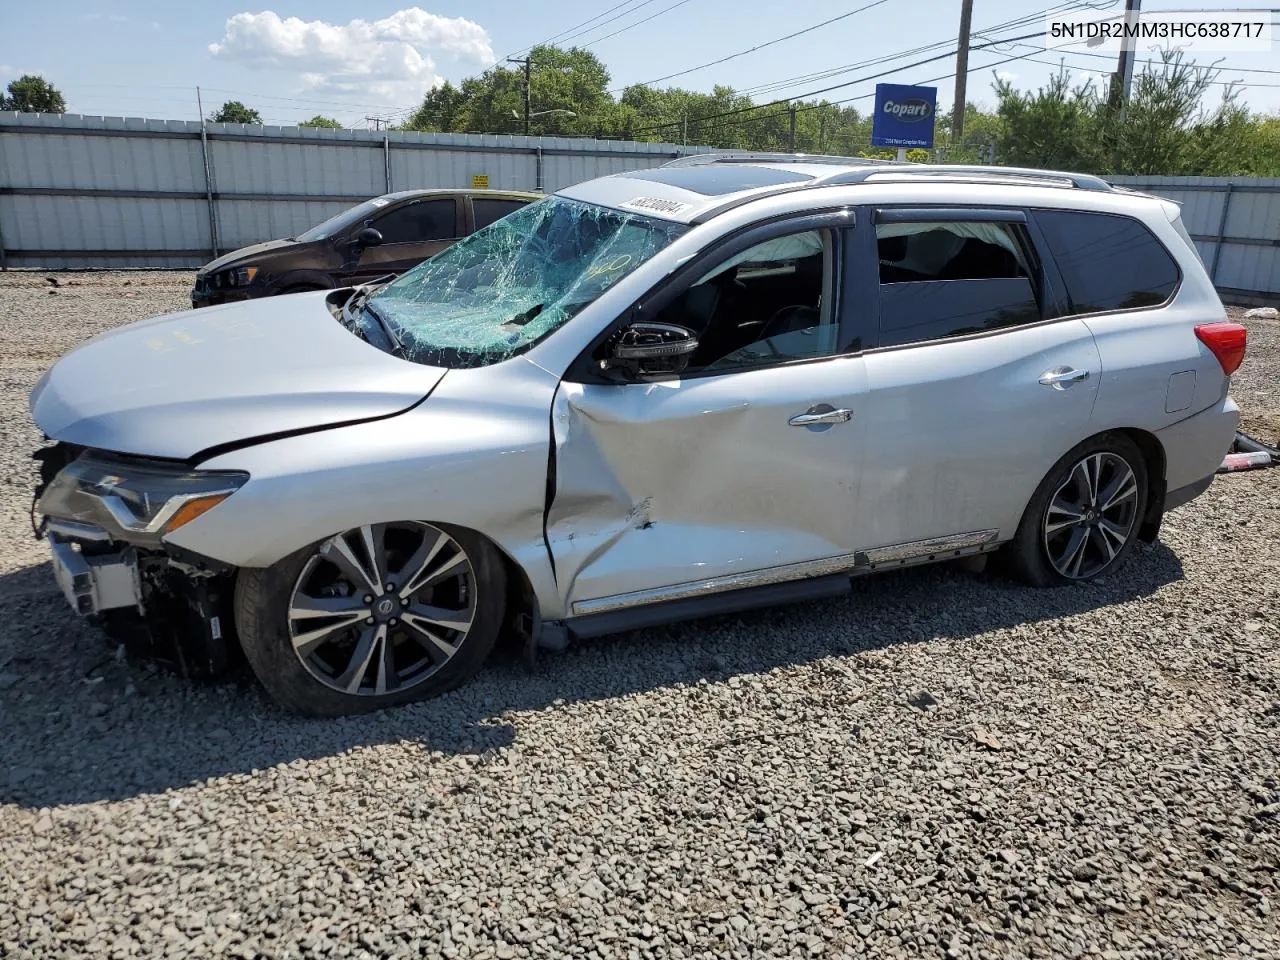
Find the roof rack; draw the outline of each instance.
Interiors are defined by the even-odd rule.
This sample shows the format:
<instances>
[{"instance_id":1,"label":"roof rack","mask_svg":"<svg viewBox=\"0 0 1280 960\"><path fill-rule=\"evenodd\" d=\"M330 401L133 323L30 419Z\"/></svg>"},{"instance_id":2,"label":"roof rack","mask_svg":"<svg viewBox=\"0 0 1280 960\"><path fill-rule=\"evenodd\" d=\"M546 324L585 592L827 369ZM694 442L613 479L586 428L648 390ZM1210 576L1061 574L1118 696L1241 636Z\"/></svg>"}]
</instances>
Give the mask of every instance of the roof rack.
<instances>
[{"instance_id":1,"label":"roof rack","mask_svg":"<svg viewBox=\"0 0 1280 960\"><path fill-rule=\"evenodd\" d=\"M668 167L679 167L709 165L716 163L808 163L847 166L919 166L895 160L884 160L872 158L773 152L751 152L743 151L730 153L713 153L693 154L670 161L661 166Z\"/></svg>"},{"instance_id":2,"label":"roof rack","mask_svg":"<svg viewBox=\"0 0 1280 960\"><path fill-rule=\"evenodd\" d=\"M1078 189L1110 192L1116 190L1111 184L1096 176L1059 171L1030 168L975 165L927 164L869 158L768 152L737 152L696 154L670 161L662 166L668 167L709 165L719 163L740 163L783 162L854 166L863 168L822 177L814 186L861 183L872 177L890 176L937 177L978 182L985 180L1034 180L1046 185L1056 185Z\"/></svg>"},{"instance_id":3,"label":"roof rack","mask_svg":"<svg viewBox=\"0 0 1280 960\"><path fill-rule=\"evenodd\" d=\"M880 176L933 177L973 182L1026 180L1084 190L1111 192L1115 189L1110 183L1096 176L1066 172L1028 168L968 165L928 164L898 164L894 170L879 169L853 171L823 179L822 185L858 183Z\"/></svg>"}]
</instances>

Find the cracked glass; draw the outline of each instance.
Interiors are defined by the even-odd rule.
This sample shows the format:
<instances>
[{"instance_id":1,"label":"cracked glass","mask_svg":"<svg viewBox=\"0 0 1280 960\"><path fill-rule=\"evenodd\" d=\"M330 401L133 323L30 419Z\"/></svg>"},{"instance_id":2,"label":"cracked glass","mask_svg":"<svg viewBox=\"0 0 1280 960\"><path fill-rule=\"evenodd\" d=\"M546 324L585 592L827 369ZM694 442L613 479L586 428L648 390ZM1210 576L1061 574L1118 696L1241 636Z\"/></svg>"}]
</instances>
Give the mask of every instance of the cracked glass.
<instances>
[{"instance_id":1,"label":"cracked glass","mask_svg":"<svg viewBox=\"0 0 1280 960\"><path fill-rule=\"evenodd\" d=\"M688 230L687 226L559 197L548 197L500 219L401 276L369 297L367 304L398 342L402 356L416 362L451 368L484 366L510 358L552 333L617 282Z\"/></svg>"}]
</instances>

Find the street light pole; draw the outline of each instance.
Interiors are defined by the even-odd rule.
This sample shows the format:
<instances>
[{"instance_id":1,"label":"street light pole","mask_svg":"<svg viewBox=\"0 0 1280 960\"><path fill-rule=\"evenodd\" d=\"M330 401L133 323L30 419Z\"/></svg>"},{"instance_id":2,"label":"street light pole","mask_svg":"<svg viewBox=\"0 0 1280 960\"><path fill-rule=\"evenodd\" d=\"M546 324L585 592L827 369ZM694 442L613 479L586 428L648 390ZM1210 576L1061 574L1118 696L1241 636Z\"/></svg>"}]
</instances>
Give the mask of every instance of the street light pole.
<instances>
[{"instance_id":1,"label":"street light pole","mask_svg":"<svg viewBox=\"0 0 1280 960\"><path fill-rule=\"evenodd\" d=\"M523 100L524 112L524 135L529 137L531 118L530 108L531 98L531 56L524 58L508 58L508 62L523 64L524 70Z\"/></svg>"}]
</instances>

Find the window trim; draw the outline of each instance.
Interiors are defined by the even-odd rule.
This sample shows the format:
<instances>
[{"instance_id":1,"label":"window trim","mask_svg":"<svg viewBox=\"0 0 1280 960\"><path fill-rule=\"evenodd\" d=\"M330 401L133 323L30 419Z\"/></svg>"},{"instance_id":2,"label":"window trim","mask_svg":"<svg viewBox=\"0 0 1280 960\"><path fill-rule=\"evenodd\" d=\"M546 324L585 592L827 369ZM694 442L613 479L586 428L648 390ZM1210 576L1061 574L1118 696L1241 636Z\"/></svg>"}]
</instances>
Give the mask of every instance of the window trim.
<instances>
[{"instance_id":1,"label":"window trim","mask_svg":"<svg viewBox=\"0 0 1280 960\"><path fill-rule=\"evenodd\" d=\"M1059 319L1084 319L1165 309L1174 301L1180 292L1185 276L1182 266L1177 257L1143 220L1128 214L1060 207L1029 207L1031 220L1044 243L1044 249L1058 276L1061 286L1061 300L1060 309L1064 310ZM1160 303L1134 307L1075 313L1066 313L1072 303L1066 281L1058 269L1055 256L1044 232L1038 221L1038 214L1043 213L1064 213L1108 217L1127 220L1140 226L1173 263L1177 276L1174 286L1165 300Z\"/></svg>"},{"instance_id":2,"label":"window trim","mask_svg":"<svg viewBox=\"0 0 1280 960\"><path fill-rule=\"evenodd\" d=\"M808 230L830 230L835 244L830 285L833 297L832 312L838 328L838 348L853 342L849 334L852 327L844 281L851 260L847 253L853 232L865 217L859 215L860 208L846 204L826 209L785 214L747 225L713 241L626 307L583 348L561 377L562 382L615 386L627 385L599 370L600 351L604 344L632 321L657 314L713 267L724 260L767 240ZM646 378L644 382L668 382L730 376L761 370L815 363L857 355L862 352L841 349L828 355L794 359L727 370L704 370Z\"/></svg>"},{"instance_id":3,"label":"window trim","mask_svg":"<svg viewBox=\"0 0 1280 960\"><path fill-rule=\"evenodd\" d=\"M870 354L1000 335L1073 318L1070 314L1056 315L1065 302L1065 289L1041 232L1025 207L975 207L955 205L916 205L871 207L864 218L868 236L863 240L864 261L871 266L863 272L873 277L870 313L873 321L870 327L871 339L864 352ZM876 223L907 222L934 222L947 220L1013 223L1022 224L1029 245L1025 251L1040 276L1028 278L1038 302L1041 319L1036 322L901 344L881 345L880 291L878 238L875 229Z\"/></svg>"}]
</instances>

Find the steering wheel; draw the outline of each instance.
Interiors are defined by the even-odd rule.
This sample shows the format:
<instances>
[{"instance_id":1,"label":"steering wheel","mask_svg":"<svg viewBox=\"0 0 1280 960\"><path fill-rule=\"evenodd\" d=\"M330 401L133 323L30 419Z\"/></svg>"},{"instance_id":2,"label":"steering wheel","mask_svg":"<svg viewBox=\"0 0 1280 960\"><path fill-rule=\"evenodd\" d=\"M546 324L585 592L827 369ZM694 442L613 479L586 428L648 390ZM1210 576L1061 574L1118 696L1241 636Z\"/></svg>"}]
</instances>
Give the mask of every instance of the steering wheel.
<instances>
[{"instance_id":1,"label":"steering wheel","mask_svg":"<svg viewBox=\"0 0 1280 960\"><path fill-rule=\"evenodd\" d=\"M817 326L821 318L817 308L802 304L783 306L773 314L761 329L759 340L766 340L778 335Z\"/></svg>"}]
</instances>

